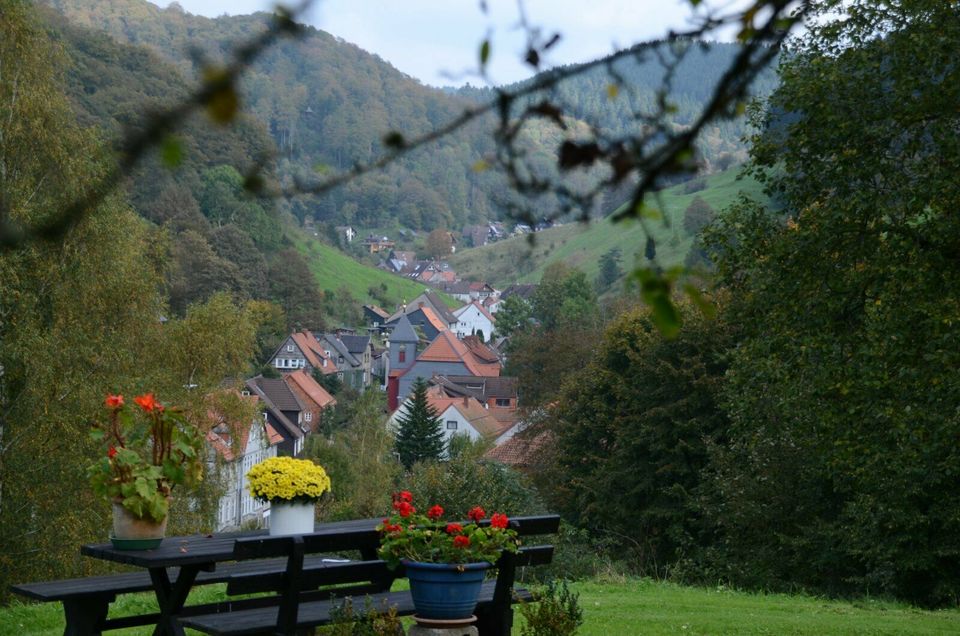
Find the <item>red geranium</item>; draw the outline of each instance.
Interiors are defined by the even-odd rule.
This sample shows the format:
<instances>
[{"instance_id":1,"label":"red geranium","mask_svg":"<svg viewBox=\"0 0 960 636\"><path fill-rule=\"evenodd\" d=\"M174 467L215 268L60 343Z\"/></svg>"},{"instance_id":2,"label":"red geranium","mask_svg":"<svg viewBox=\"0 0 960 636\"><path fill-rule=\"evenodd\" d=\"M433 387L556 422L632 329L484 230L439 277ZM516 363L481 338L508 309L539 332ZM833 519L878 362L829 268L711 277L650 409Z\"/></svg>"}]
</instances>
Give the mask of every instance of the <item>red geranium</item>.
<instances>
[{"instance_id":1,"label":"red geranium","mask_svg":"<svg viewBox=\"0 0 960 636\"><path fill-rule=\"evenodd\" d=\"M134 402L140 406L145 412L152 412L156 409L158 405L153 394L152 393L148 393L134 398Z\"/></svg>"},{"instance_id":2,"label":"red geranium","mask_svg":"<svg viewBox=\"0 0 960 636\"><path fill-rule=\"evenodd\" d=\"M518 544L516 531L509 528L507 516L496 512L490 526L481 527L477 522L487 516L485 510L478 506L471 509L469 515L473 522L448 522L441 518L446 513L441 505L421 506L427 513L417 513L413 505L413 498L408 490L392 493L394 514L378 526L381 536L380 557L386 561L389 567L394 568L406 561L433 563L496 563L504 551L516 553Z\"/></svg>"},{"instance_id":3,"label":"red geranium","mask_svg":"<svg viewBox=\"0 0 960 636\"><path fill-rule=\"evenodd\" d=\"M124 403L124 399L122 395L116 395L108 394L105 399L105 406L111 409L116 409L122 407Z\"/></svg>"},{"instance_id":4,"label":"red geranium","mask_svg":"<svg viewBox=\"0 0 960 636\"><path fill-rule=\"evenodd\" d=\"M110 459L112 459L116 456L117 452L116 448L111 446L108 450L107 454Z\"/></svg>"}]
</instances>

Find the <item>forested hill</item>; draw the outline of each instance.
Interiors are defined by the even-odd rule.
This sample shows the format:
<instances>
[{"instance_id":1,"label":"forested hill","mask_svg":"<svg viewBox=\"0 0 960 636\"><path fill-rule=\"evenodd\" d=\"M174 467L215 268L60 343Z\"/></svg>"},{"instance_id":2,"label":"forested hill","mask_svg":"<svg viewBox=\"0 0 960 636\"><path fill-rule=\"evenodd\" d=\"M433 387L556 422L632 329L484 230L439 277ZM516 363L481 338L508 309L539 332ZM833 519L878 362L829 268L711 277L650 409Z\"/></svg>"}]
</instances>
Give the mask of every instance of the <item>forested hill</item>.
<instances>
[{"instance_id":1,"label":"forested hill","mask_svg":"<svg viewBox=\"0 0 960 636\"><path fill-rule=\"evenodd\" d=\"M597 124L605 135L620 136L639 125L634 115L638 112L652 113L656 111L659 90L666 76L664 63L651 51L639 58L626 57L613 64L612 71L602 66L574 75L559 85L555 98L569 116ZM729 67L739 50L737 44L712 42L708 43L691 43L682 49L682 56L671 77L668 101L675 109L669 121L677 127L689 126L699 114L712 95L712 90L721 74ZM708 172L722 171L747 159L747 151L743 139L747 131L745 117L732 120L717 121L707 126L698 142L698 149ZM760 73L751 86L751 97L767 96L777 85L775 62ZM475 101L487 101L494 97L492 89L467 86L456 89L447 89L449 93ZM656 52L667 60L672 60L672 53L665 43ZM523 82L505 87L509 91L522 86ZM615 91L615 98L611 98L610 91Z\"/></svg>"},{"instance_id":2,"label":"forested hill","mask_svg":"<svg viewBox=\"0 0 960 636\"><path fill-rule=\"evenodd\" d=\"M464 90L455 94L423 85L376 56L320 30L308 27L300 39L283 41L266 52L247 73L242 83L246 110L266 127L278 153L277 173L281 179L311 178L319 167L345 168L378 155L384 133L395 129L411 137L455 118L470 100L489 97L489 91ZM502 216L509 196L503 177L494 171L475 171L472 166L493 150L489 121L480 123L444 139L427 150L411 154L385 172L352 183L323 198L304 197L291 202L290 210L300 219L309 216L331 224L354 224L365 227L398 224L416 229L451 228ZM143 0L46 0L76 23L104 30L124 43L147 45L190 77L198 71L198 59L222 60L231 47L265 27L266 14L209 19L185 13L175 4L163 10ZM623 90L617 99L610 99L602 72L589 74L568 83L563 93L573 115L598 115L605 126L621 128L638 124L625 113L640 100L652 100L658 75L653 64L626 63L621 71L630 82L642 82L636 90ZM706 89L716 80L736 48L728 44L693 54L676 79L677 125L683 125L702 103ZM705 154L714 163L742 157L741 124L718 126L707 131ZM545 123L530 135L530 149L547 164L553 163L560 132Z\"/></svg>"}]
</instances>

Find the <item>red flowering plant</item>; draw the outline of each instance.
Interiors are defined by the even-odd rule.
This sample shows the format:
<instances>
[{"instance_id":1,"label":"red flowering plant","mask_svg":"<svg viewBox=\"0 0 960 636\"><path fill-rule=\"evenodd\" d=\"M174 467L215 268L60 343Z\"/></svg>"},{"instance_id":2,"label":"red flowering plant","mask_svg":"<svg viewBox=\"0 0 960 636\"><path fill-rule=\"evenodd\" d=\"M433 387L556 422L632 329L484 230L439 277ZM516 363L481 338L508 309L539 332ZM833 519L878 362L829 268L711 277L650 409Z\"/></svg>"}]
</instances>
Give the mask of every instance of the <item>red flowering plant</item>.
<instances>
[{"instance_id":1,"label":"red flowering plant","mask_svg":"<svg viewBox=\"0 0 960 636\"><path fill-rule=\"evenodd\" d=\"M92 438L103 443L103 452L99 459L89 467L88 473L94 492L111 502L120 504L138 518L148 518L159 523L167 516L171 491L175 485L192 485L200 481L202 473L202 437L198 429L186 420L181 409L168 407L159 403L151 392L134 398L136 410L127 405L122 395L107 395L104 402L108 415L106 422L94 424L90 434Z\"/></svg>"},{"instance_id":2,"label":"red flowering plant","mask_svg":"<svg viewBox=\"0 0 960 636\"><path fill-rule=\"evenodd\" d=\"M438 505L429 506L425 514L417 511L410 492L402 491L393 495L393 515L376 527L381 533L380 557L392 568L405 561L460 564L486 562L494 564L504 550L516 553L519 542L516 531L509 527L509 520L505 514L495 513L486 521L486 512L479 506L472 508L468 514L470 521L462 522L444 520L444 509Z\"/></svg>"}]
</instances>

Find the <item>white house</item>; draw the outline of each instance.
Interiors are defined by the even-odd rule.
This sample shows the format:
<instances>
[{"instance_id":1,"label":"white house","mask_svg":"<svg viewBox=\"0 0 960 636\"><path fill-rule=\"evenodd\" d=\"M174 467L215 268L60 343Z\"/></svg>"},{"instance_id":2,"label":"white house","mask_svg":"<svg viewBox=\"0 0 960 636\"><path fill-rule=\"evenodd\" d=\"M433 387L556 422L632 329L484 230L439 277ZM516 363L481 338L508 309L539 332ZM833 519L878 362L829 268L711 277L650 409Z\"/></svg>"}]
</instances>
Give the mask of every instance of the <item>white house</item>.
<instances>
[{"instance_id":1,"label":"white house","mask_svg":"<svg viewBox=\"0 0 960 636\"><path fill-rule=\"evenodd\" d=\"M232 530L239 529L245 522L262 520L270 505L259 502L251 496L247 487L246 475L250 468L266 459L277 455L277 446L283 441L283 437L273 429L269 423L258 417L241 434L236 446L234 446L229 426L221 423L207 434L207 442L215 450L221 461L220 474L224 484L224 492L219 501L216 526L217 531ZM238 448L236 454L233 448Z\"/></svg>"},{"instance_id":2,"label":"white house","mask_svg":"<svg viewBox=\"0 0 960 636\"><path fill-rule=\"evenodd\" d=\"M444 436L444 444L448 444L451 438L456 435L464 435L475 441L482 439L496 441L508 425L498 420L486 407L473 397L447 397L433 387L428 392L429 403L439 415ZM388 420L388 426L393 432L397 430L399 417L404 414L413 396L404 401Z\"/></svg>"},{"instance_id":3,"label":"white house","mask_svg":"<svg viewBox=\"0 0 960 636\"><path fill-rule=\"evenodd\" d=\"M458 321L453 330L460 339L466 336L483 333L482 338L485 342L490 339L493 333L496 320L492 314L476 300L452 312Z\"/></svg>"}]
</instances>

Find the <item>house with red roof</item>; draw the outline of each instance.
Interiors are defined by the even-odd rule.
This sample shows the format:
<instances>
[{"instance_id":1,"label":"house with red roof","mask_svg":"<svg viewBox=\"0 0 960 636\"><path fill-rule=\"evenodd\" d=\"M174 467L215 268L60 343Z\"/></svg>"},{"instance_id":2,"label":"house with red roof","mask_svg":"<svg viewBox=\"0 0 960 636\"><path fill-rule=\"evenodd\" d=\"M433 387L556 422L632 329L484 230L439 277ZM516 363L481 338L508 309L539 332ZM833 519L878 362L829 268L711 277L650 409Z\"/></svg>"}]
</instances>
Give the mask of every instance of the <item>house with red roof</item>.
<instances>
[{"instance_id":1,"label":"house with red roof","mask_svg":"<svg viewBox=\"0 0 960 636\"><path fill-rule=\"evenodd\" d=\"M435 375L463 375L489 377L500 377L501 365L495 355L485 356L472 349L449 330L440 331L435 339L412 360L410 354L416 351L417 338L405 316L390 337L390 358L391 370L388 377L388 408L395 411L402 400L406 398L417 378L428 380Z\"/></svg>"},{"instance_id":2,"label":"house with red roof","mask_svg":"<svg viewBox=\"0 0 960 636\"><path fill-rule=\"evenodd\" d=\"M293 333L285 339L270 358L273 367L282 373L289 372L299 369L304 369L309 375L315 370L319 370L325 375L339 372L337 364L332 360L330 354L326 353L323 347L313 333L308 330Z\"/></svg>"},{"instance_id":3,"label":"house with red roof","mask_svg":"<svg viewBox=\"0 0 960 636\"><path fill-rule=\"evenodd\" d=\"M305 426L311 433L317 431L323 417L323 411L337 404L336 399L308 373L301 369L284 375L283 379L287 386L299 400L304 407L302 414L302 419Z\"/></svg>"},{"instance_id":4,"label":"house with red roof","mask_svg":"<svg viewBox=\"0 0 960 636\"><path fill-rule=\"evenodd\" d=\"M440 418L446 446L455 435L466 436L472 441L487 440L495 442L512 424L501 422L483 404L473 397L450 397L435 386L428 391L428 402ZM398 419L407 409L412 398L408 397L387 421L391 428L396 429Z\"/></svg>"}]
</instances>

